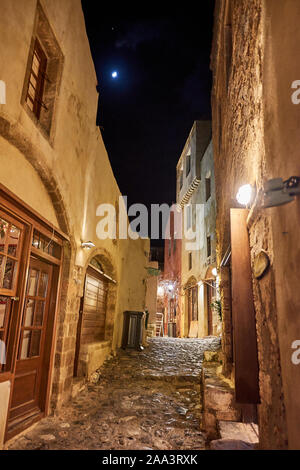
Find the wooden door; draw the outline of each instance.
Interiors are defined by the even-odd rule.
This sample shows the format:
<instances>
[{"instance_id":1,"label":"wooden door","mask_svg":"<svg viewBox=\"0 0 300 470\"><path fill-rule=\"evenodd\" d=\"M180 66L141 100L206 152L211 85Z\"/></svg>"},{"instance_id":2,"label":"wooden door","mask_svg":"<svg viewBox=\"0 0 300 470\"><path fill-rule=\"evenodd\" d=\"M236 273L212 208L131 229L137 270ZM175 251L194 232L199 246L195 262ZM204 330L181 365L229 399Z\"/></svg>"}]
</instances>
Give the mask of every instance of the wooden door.
<instances>
[{"instance_id":1,"label":"wooden door","mask_svg":"<svg viewBox=\"0 0 300 470\"><path fill-rule=\"evenodd\" d=\"M207 293L207 318L208 332L208 336L213 335L213 314L211 304L213 295L212 288L210 285L206 285Z\"/></svg>"},{"instance_id":2,"label":"wooden door","mask_svg":"<svg viewBox=\"0 0 300 470\"><path fill-rule=\"evenodd\" d=\"M234 351L235 377L235 391L237 403L256 404L260 402L259 389L259 374L255 311L254 307L252 277L249 240L247 226L248 209L231 209L230 213L231 227L232 287L232 308Z\"/></svg>"},{"instance_id":3,"label":"wooden door","mask_svg":"<svg viewBox=\"0 0 300 470\"><path fill-rule=\"evenodd\" d=\"M198 321L198 286L196 286L191 289L192 301L192 321Z\"/></svg>"},{"instance_id":4,"label":"wooden door","mask_svg":"<svg viewBox=\"0 0 300 470\"><path fill-rule=\"evenodd\" d=\"M192 320L192 309L193 311L192 302L192 292L191 288L188 288L187 293L187 297L188 315L188 333L189 333Z\"/></svg>"},{"instance_id":5,"label":"wooden door","mask_svg":"<svg viewBox=\"0 0 300 470\"><path fill-rule=\"evenodd\" d=\"M52 265L46 263L38 259L31 257L29 267L25 298L21 321L20 335L13 384L11 403L9 415L8 430L19 422L38 414L44 411L45 399L40 390L46 386L42 383L44 362L45 358L44 349L51 290L52 273L53 269Z\"/></svg>"}]
</instances>

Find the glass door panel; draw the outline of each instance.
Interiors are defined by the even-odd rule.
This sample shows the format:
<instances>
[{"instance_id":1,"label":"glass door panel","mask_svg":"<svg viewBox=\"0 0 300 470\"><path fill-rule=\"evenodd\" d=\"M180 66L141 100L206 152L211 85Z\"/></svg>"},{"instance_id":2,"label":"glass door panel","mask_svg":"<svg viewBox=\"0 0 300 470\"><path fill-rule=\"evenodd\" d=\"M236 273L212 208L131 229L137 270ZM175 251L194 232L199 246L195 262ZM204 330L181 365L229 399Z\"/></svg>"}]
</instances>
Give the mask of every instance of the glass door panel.
<instances>
[{"instance_id":1,"label":"glass door panel","mask_svg":"<svg viewBox=\"0 0 300 470\"><path fill-rule=\"evenodd\" d=\"M6 361L7 340L8 332L9 318L11 310L12 300L8 297L4 296L0 296L0 372L5 371Z\"/></svg>"},{"instance_id":2,"label":"glass door panel","mask_svg":"<svg viewBox=\"0 0 300 470\"><path fill-rule=\"evenodd\" d=\"M45 326L44 315L46 304L48 299L50 266L41 262L36 261L31 263L29 270L25 302L23 314L23 320L21 330L21 334L19 350L19 359L22 360L34 357L39 356L40 352L40 345L42 333Z\"/></svg>"},{"instance_id":3,"label":"glass door panel","mask_svg":"<svg viewBox=\"0 0 300 470\"><path fill-rule=\"evenodd\" d=\"M21 252L23 231L22 229L22 225L18 226L18 223L10 217L0 213L0 286L1 294L7 293L11 293L11 295L15 295L14 291L16 290L18 270Z\"/></svg>"}]
</instances>

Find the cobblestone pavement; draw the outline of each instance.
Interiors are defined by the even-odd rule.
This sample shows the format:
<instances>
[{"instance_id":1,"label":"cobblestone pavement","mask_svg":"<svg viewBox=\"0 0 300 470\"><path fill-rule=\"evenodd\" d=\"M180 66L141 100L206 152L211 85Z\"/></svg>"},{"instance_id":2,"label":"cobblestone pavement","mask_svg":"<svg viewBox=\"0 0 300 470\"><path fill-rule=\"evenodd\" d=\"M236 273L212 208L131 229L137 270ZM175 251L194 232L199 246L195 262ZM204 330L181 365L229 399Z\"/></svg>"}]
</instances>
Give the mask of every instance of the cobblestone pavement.
<instances>
[{"instance_id":1,"label":"cobblestone pavement","mask_svg":"<svg viewBox=\"0 0 300 470\"><path fill-rule=\"evenodd\" d=\"M45 418L34 427L10 443L8 449L85 449L110 450L114 449L125 450L131 449L140 450L178 450L203 449L205 445L205 436L200 427L201 410L200 387L201 364L204 350L218 350L221 341L213 336L201 339L153 338L149 340L149 346L140 352L129 350L119 352L117 356L106 361L99 371L101 376L96 384L90 384L55 416Z\"/></svg>"}]
</instances>

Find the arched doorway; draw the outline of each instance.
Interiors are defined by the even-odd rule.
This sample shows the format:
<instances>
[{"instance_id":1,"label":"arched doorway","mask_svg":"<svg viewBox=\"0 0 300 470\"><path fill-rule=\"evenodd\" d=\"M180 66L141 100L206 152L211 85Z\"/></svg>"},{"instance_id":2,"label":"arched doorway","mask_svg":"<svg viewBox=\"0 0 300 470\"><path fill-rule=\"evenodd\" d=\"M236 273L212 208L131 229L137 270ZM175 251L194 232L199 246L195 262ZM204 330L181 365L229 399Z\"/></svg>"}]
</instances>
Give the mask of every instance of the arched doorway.
<instances>
[{"instance_id":1,"label":"arched doorway","mask_svg":"<svg viewBox=\"0 0 300 470\"><path fill-rule=\"evenodd\" d=\"M186 318L187 334L188 337L198 337L198 285L195 278L193 277L189 279L186 285L185 290Z\"/></svg>"},{"instance_id":2,"label":"arched doorway","mask_svg":"<svg viewBox=\"0 0 300 470\"><path fill-rule=\"evenodd\" d=\"M205 290L205 304L206 302L205 308L207 324L207 336L216 335L217 322L216 315L213 308L213 303L216 299L217 290L216 277L212 274L215 267L215 265L210 265L207 269L204 282Z\"/></svg>"},{"instance_id":3,"label":"arched doorway","mask_svg":"<svg viewBox=\"0 0 300 470\"><path fill-rule=\"evenodd\" d=\"M74 366L74 377L87 377L102 364L104 357L110 348L110 340L107 325L108 302L110 289L110 284L112 280L105 272L100 256L96 256L90 260L86 271L83 295L81 299L77 332L75 357Z\"/></svg>"}]
</instances>

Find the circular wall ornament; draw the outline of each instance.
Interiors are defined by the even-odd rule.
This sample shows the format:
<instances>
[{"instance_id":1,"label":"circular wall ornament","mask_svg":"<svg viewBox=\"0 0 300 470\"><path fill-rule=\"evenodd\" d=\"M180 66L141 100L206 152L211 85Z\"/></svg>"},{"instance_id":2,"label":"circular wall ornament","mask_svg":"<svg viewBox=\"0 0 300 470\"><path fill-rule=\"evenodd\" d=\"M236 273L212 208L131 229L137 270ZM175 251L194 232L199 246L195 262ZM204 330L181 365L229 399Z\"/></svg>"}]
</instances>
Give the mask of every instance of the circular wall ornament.
<instances>
[{"instance_id":1,"label":"circular wall ornament","mask_svg":"<svg viewBox=\"0 0 300 470\"><path fill-rule=\"evenodd\" d=\"M259 251L261 252L257 255L256 255L254 259L253 272L255 278L258 279L262 277L264 275L270 264L270 261L268 255L265 251Z\"/></svg>"}]
</instances>

